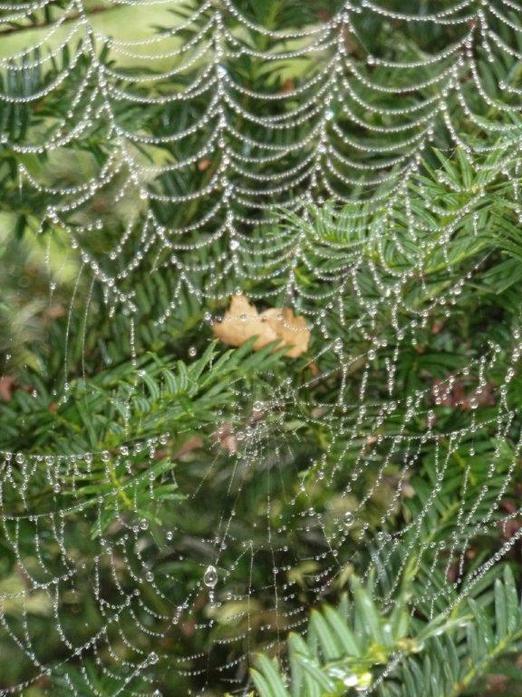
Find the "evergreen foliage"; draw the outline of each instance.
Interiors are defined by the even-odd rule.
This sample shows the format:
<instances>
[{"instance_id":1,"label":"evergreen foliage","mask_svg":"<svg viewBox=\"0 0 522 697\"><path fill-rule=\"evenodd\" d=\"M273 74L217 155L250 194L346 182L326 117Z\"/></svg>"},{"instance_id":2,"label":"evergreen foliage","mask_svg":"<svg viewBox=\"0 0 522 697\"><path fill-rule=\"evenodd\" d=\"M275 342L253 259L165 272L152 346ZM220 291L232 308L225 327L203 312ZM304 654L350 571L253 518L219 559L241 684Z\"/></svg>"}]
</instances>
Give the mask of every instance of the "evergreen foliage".
<instances>
[{"instance_id":1,"label":"evergreen foliage","mask_svg":"<svg viewBox=\"0 0 522 697\"><path fill-rule=\"evenodd\" d=\"M281 675L277 665L261 655L252 676L260 697L343 697L351 688L360 692L370 688L374 679L372 670L390 662L400 667L384 670L375 683L375 694L385 697L416 697L420 695L444 697L473 694L482 675L493 667L504 653L519 651L522 634L522 610L518 591L510 569L506 567L503 575L482 591L477 599L469 598L454 607L449 617L444 613L428 620L410 616L408 608L408 588L404 589L391 611L385 612L373 602L371 593L352 577L352 603L344 600L339 611L328 606L312 612L306 639L292 633L288 640L289 679Z\"/></svg>"}]
</instances>

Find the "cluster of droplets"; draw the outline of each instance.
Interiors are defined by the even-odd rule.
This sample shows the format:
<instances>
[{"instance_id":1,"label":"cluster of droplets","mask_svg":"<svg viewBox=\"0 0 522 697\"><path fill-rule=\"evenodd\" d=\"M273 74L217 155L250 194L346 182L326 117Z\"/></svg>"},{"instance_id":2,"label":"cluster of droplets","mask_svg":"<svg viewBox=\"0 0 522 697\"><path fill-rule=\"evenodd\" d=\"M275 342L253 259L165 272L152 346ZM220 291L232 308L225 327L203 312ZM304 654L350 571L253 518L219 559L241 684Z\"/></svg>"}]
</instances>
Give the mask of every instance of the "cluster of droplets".
<instances>
[{"instance_id":1,"label":"cluster of droplets","mask_svg":"<svg viewBox=\"0 0 522 697\"><path fill-rule=\"evenodd\" d=\"M87 663L94 655L100 675L120 665L114 647L108 664L98 640L106 637L110 647L118 627L131 654L135 645L125 630L130 621L154 650L133 659L133 679L146 676L151 685L167 674L174 681L182 677L200 683L209 679L209 661L215 656L230 656L214 668L225 683L249 664L250 652L259 640L268 649L290 630L303 630L309 606L302 601L300 581L293 571L306 561L311 564L306 589L313 599L329 592L347 566L357 565L357 545L376 544L376 551L384 566L399 554L401 561L388 596L390 603L411 549L446 567L456 559L457 575L452 585L444 589L426 584L424 599L435 608L442 594L447 594L448 609L456 602L455 593L463 592L465 550L476 535L499 526L499 507L520 455L520 443L512 453L501 489L495 484L495 473L504 466L505 454L499 446L490 454L489 480L472 504L481 510L480 521L466 508L466 494L474 455L474 442L482 429L491 429L500 444L508 437L515 416L509 406L506 391L520 357L522 342L516 329L514 346L504 377L499 382L495 414L484 416L482 408L488 375L495 372L502 350L495 343L486 354L468 363L461 372L404 398L398 393L396 379L390 381L390 399L374 403L366 396L371 373L387 354L374 339L371 350L354 358L345 339L336 336L312 356L320 365L325 356L335 356L332 368L303 380L288 378L246 405L243 387L237 387L236 410L230 423L221 423L216 434L217 461L210 463L192 488L185 488L186 510L180 502L175 505L184 511L200 512L203 521L208 496L220 495L219 519L210 518L194 552L199 560L200 584L179 594L182 572L163 570L160 561L166 550L173 562L181 565L192 558L184 549L184 537L194 533L184 525L182 511L177 525L161 530L161 543L151 521L141 516L137 508L130 519L118 499L126 495L131 502L138 472L135 463L146 457L151 466L155 461L157 449L169 447L169 434L112 449L74 455L25 455L23 452L4 453L1 469L2 522L9 548L15 553L18 569L32 579L31 588L2 594L4 602L20 596L23 617L31 617L31 599L44 597L71 658L59 665L44 665L40 671L29 642L18 647L35 665L34 680L67 672L69 662ZM99 549L93 569L74 559L74 548L77 543L71 525L82 519L92 522L92 506L100 515L108 509L108 500L85 500L80 484L99 466L113 483L115 473L120 484L110 486L104 498L108 499L114 520L117 521L112 532L99 529ZM468 448L469 462L463 480L459 524L441 544L423 540L422 525L430 515L449 475L453 456ZM81 647L72 644L60 618L60 593L92 577L94 603L104 614L103 634L96 632ZM423 449L432 448L437 465L436 480L429 498L423 502L417 516L400 530L388 533L388 522L408 490L410 477ZM465 425L452 431L436 430L437 408L452 398L460 377L474 382L473 390L454 402L454 409L465 407L470 417ZM359 395L352 394L348 380L340 386L346 391L340 400L319 400L310 396L318 379L327 380L333 374L348 375L355 360L362 372ZM212 637L208 651L173 658L161 650L161 641L190 630ZM307 460L301 452L299 435L288 432L288 422L308 420L319 425L327 444L323 452ZM366 515L383 484L390 485L388 468L400 463L400 471L376 530ZM68 497L62 500L59 488L55 500L40 505L39 511L28 495L44 468L50 485L59 484ZM35 577L31 557L21 543L20 527L31 525L41 568L46 570L46 577ZM266 488L262 514L244 508L252 482ZM53 539L61 552L62 569L50 568L42 550ZM314 496L317 483L332 490L337 501L332 511ZM467 579L469 589L492 566L488 559ZM175 607L159 613L151 597L168 602L175 595ZM407 348L408 320L398 319L403 348ZM125 570L126 584L115 588L107 575L107 567L119 579ZM288 490L278 490L277 478L290 475ZM419 434L408 426L422 418L427 425ZM521 535L517 533L502 547L505 554ZM509 512L500 521L506 526L517 515ZM32 681L17 686L11 692L27 690ZM378 454L381 462L376 472L371 465ZM302 541L315 540L313 553ZM399 310L406 311L398 294L395 301ZM155 626L143 621L144 616L154 617ZM153 475L150 492L151 499L156 495ZM389 306L384 292L380 309ZM266 565L265 576L258 573Z\"/></svg>"},{"instance_id":2,"label":"cluster of droplets","mask_svg":"<svg viewBox=\"0 0 522 697\"><path fill-rule=\"evenodd\" d=\"M275 219L273 201L295 210L314 200L347 201L354 186L372 196L377 206L397 193L416 175L423 153L434 142L460 147L471 157L489 150L488 139L502 135L509 143L519 143L519 129L510 122L520 110L518 91L508 70L493 92L483 64L518 58L517 33L520 29L502 3L460 2L442 12L408 15L374 3L341 3L333 16L302 28L280 31L257 25L229 0L218 5L208 0L198 3L190 16L176 19L168 31L133 40L105 35L78 0L70 0L39 41L43 57L31 58L31 47L1 61L5 70L48 69L50 59L70 43L55 34L62 25L70 26L69 39L75 46L72 58L49 84L23 96L3 92L0 100L30 108L76 81L68 109L44 142L11 142L7 132L2 136L6 146L19 153L53 154L80 145L96 126L106 128L108 156L96 175L81 184L49 186L22 164L18 181L53 198L42 221L66 230L73 248L79 248L83 271L103 286L108 305L123 305L130 314L136 310L132 281L152 257L156 269L168 269L178 276L171 304L160 313L161 324L176 310L182 290L205 297L225 297L230 278L264 281L288 275L287 291L298 296L304 291L295 272L296 263L305 253L298 237L276 245L271 259L263 237L249 235L247 230ZM407 34L409 25L451 28L451 44L421 59L388 58L365 52L360 22L363 15L381 23L383 33L391 32L390 22L398 22ZM116 204L131 196L143 201L143 210L103 258L89 247L90 234L105 225L103 213L86 222L80 216L87 207L91 210L108 194ZM305 58L313 65L301 80L290 79L264 91L235 68L244 57L273 65L276 72L286 60ZM144 134L144 129L134 130L122 120L125 104L152 116L160 106L174 110L160 133ZM465 142L456 124L455 106L483 132L485 140ZM198 205L203 214L172 225L161 221L185 204ZM177 130L172 122L185 106L194 114L194 123ZM190 177L194 190L172 190L171 176ZM201 261L198 250L214 245L229 252ZM483 115L483 111L493 109L506 116L490 125ZM153 97L143 90L151 81L166 88ZM191 282L195 272L207 275L204 289ZM107 48L111 63L100 58L101 47ZM164 151L160 163L149 148ZM137 66L131 77L126 69L129 61ZM398 88L389 77L389 71L396 71ZM274 114L264 115L267 105L274 107ZM260 36L266 48L254 48ZM171 87L179 77L184 88ZM149 66L160 66L151 78ZM159 203L168 214L158 216ZM105 193L117 181L117 191ZM245 28L252 41L244 41Z\"/></svg>"}]
</instances>

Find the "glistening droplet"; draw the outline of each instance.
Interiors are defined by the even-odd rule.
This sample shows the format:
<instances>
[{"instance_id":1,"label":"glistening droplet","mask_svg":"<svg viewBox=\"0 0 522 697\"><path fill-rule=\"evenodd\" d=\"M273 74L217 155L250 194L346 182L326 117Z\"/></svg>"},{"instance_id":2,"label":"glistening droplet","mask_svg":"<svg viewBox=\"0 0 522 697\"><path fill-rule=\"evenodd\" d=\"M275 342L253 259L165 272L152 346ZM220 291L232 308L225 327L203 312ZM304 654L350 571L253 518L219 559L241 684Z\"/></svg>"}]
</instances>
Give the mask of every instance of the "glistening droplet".
<instances>
[{"instance_id":1,"label":"glistening droplet","mask_svg":"<svg viewBox=\"0 0 522 697\"><path fill-rule=\"evenodd\" d=\"M209 565L206 570L203 577L203 581L206 587L211 588L209 589L214 589L217 584L218 580L218 574L216 569L213 565Z\"/></svg>"}]
</instances>

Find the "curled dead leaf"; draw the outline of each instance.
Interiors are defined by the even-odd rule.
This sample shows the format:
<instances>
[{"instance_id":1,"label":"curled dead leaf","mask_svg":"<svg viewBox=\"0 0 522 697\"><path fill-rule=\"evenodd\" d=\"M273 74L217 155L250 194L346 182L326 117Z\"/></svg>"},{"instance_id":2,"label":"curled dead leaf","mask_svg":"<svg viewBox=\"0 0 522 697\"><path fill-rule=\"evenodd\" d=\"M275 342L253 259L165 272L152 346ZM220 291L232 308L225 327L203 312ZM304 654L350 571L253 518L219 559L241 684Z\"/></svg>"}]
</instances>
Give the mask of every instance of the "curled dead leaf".
<instances>
[{"instance_id":1,"label":"curled dead leaf","mask_svg":"<svg viewBox=\"0 0 522 697\"><path fill-rule=\"evenodd\" d=\"M174 459L182 459L186 456L190 454L195 450L202 448L204 443L202 438L199 436L191 436L188 440L184 442L181 446L174 454Z\"/></svg>"},{"instance_id":2,"label":"curled dead leaf","mask_svg":"<svg viewBox=\"0 0 522 697\"><path fill-rule=\"evenodd\" d=\"M214 335L224 343L233 346L240 346L253 337L257 337L253 349L258 350L270 343L278 341L288 347L286 355L293 358L298 357L307 350L310 337L310 331L303 317L295 316L291 308L271 308L259 313L256 307L243 295L235 295L232 299L230 305L221 322L212 325Z\"/></svg>"},{"instance_id":3,"label":"curled dead leaf","mask_svg":"<svg viewBox=\"0 0 522 697\"><path fill-rule=\"evenodd\" d=\"M319 367L315 361L311 361L308 365L307 367L313 377L317 377L320 373Z\"/></svg>"},{"instance_id":4,"label":"curled dead leaf","mask_svg":"<svg viewBox=\"0 0 522 697\"><path fill-rule=\"evenodd\" d=\"M488 694L496 694L505 695L507 690L509 687L509 676L502 674L498 674L494 673L496 674L491 674L486 677L486 687Z\"/></svg>"},{"instance_id":5,"label":"curled dead leaf","mask_svg":"<svg viewBox=\"0 0 522 697\"><path fill-rule=\"evenodd\" d=\"M238 444L231 422L224 422L212 436L212 438L216 445L220 446L231 454L235 454L238 449Z\"/></svg>"},{"instance_id":6,"label":"curled dead leaf","mask_svg":"<svg viewBox=\"0 0 522 697\"><path fill-rule=\"evenodd\" d=\"M239 347L255 335L257 339L254 345L254 350L258 350L270 343L277 340L277 335L269 324L262 321L258 312L254 305L250 304L247 298L242 295L234 295L230 305L221 322L212 324L213 334L225 344Z\"/></svg>"},{"instance_id":7,"label":"curled dead leaf","mask_svg":"<svg viewBox=\"0 0 522 697\"><path fill-rule=\"evenodd\" d=\"M269 324L276 334L279 339L286 345L290 347L286 354L289 357L295 358L299 356L307 350L310 336L309 330L303 317L295 316L291 308L286 308L280 309L272 308L265 311L261 314L261 318Z\"/></svg>"},{"instance_id":8,"label":"curled dead leaf","mask_svg":"<svg viewBox=\"0 0 522 697\"><path fill-rule=\"evenodd\" d=\"M280 90L281 93L288 93L294 91L295 87L295 82L291 78L287 78L281 85Z\"/></svg>"},{"instance_id":9,"label":"curled dead leaf","mask_svg":"<svg viewBox=\"0 0 522 697\"><path fill-rule=\"evenodd\" d=\"M319 20L323 22L327 22L331 20L332 15L331 14L327 9L323 8L322 8L317 11L317 16Z\"/></svg>"},{"instance_id":10,"label":"curled dead leaf","mask_svg":"<svg viewBox=\"0 0 522 697\"><path fill-rule=\"evenodd\" d=\"M444 381L439 379L435 380L432 387L433 403L439 406L446 406L456 408L466 411L474 407L484 407L496 405L495 385L489 382L471 392L466 392L466 386L463 380L455 379L451 377Z\"/></svg>"},{"instance_id":11,"label":"curled dead leaf","mask_svg":"<svg viewBox=\"0 0 522 697\"><path fill-rule=\"evenodd\" d=\"M202 158L204 159L199 160L197 164L197 167L198 171L203 172L205 171L211 166L212 162L211 160L207 158Z\"/></svg>"},{"instance_id":12,"label":"curled dead leaf","mask_svg":"<svg viewBox=\"0 0 522 697\"><path fill-rule=\"evenodd\" d=\"M13 391L16 389L16 382L13 376L5 375L7 376L0 376L0 398L4 401L11 401Z\"/></svg>"},{"instance_id":13,"label":"curled dead leaf","mask_svg":"<svg viewBox=\"0 0 522 697\"><path fill-rule=\"evenodd\" d=\"M60 318L66 314L66 308L59 304L54 304L47 308L44 312L45 317L51 320Z\"/></svg>"}]
</instances>

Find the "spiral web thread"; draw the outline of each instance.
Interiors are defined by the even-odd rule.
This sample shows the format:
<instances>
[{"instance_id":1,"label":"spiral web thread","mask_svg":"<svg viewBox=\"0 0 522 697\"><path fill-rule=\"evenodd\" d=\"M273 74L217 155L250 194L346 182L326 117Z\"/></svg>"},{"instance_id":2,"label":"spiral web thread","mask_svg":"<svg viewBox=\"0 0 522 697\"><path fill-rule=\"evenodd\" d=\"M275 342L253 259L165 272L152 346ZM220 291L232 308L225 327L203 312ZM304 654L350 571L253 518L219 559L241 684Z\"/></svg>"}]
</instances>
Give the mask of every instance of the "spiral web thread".
<instances>
[{"instance_id":1,"label":"spiral web thread","mask_svg":"<svg viewBox=\"0 0 522 697\"><path fill-rule=\"evenodd\" d=\"M252 647L271 648L291 629L304 629L310 604L326 595L351 563L350 540L369 540L370 526L362 514L385 484L392 492L373 545L378 568L394 568L388 601L433 509L457 452L469 456L459 484L463 495L456 530L449 530L439 550L426 542L438 568L458 562L454 589L426 585L423 601L434 611L451 608L522 535L519 531L463 581L465 554L475 536L519 515L498 509L514 473L520 445L505 449L516 417L507 399L521 347L518 327L504 346L491 344L459 371L401 401L395 377L401 351L412 349L436 317L450 317L484 260L480 253L480 231L487 220L480 206L486 188L494 181L519 212L521 88L509 66L522 57L522 7L510 0L444 3L444 8L409 16L385 2L347 3L301 27L280 29L261 26L233 0L195 4L118 2L139 21L144 8L173 9L167 29L134 40L104 33L102 22L80 1L0 4L2 26L36 25L44 8L52 20L31 44L0 60L5 80L0 99L6 109L35 112L58 94L65 107L13 141L5 127L0 146L20 156L19 190L44 194L51 203L40 218L41 232L59 227L81 264L77 283L101 290L108 315L128 317L130 354L136 359L135 333L140 321L134 286L136 274L165 275L172 294L157 310L156 323L168 325L184 293L194 294L202 304L224 298L250 284L255 300L290 305L306 318L316 341L309 363L325 365L325 372L296 385L291 379L246 406L241 385L232 426L229 466L221 470L219 458L182 491L187 497L179 506L204 507L213 490L223 496L221 516L188 540L183 525L152 531L147 519L118 517L121 496L131 499L137 478L149 478L151 500L155 484L175 481L169 469L152 466L170 434L137 441L131 436L113 451L46 453L3 452L1 467L1 515L4 545L15 556L21 584L10 578L0 587L2 640L25 662L32 677L22 684L1 686L0 695L18 694L57 678L70 695L97 694L96 676L109 679L113 694L159 694L159 687L189 677L203 695L217 674L228 691L243 690ZM432 201L419 171L423 155L437 140L459 151L482 185L466 192L441 172L449 201ZM420 499L416 516L394 535L385 531L423 449L432 447L437 476L429 496ZM103 159L87 162L74 185L44 179L30 157L46 155L50 161L87 142L93 133L104 135ZM438 296L424 280L436 258L449 269L458 265L447 253L448 241L459 235L478 248L476 259ZM359 21L371 15L376 25L398 26L412 41L392 59L367 53ZM285 428L292 418L321 425L327 445L320 457L296 461L300 435ZM38 629L38 613L54 617L53 629L63 647L61 661L48 663L34 651L32 636ZM114 507L116 523L96 537L97 552L88 565L73 552L107 503ZM499 447L477 455L488 460L488 479L470 505L467 496L479 436L487 431ZM100 252L98 241L112 209L138 199L115 246ZM85 593L96 608L96 619L72 636L63 627L63 612ZM461 413L456 428L439 432L436 413L463 380L468 390L453 405ZM248 490L260 478L265 482L265 523L249 529ZM161 647L190 633L201 634L201 652L166 654ZM340 378L336 399L310 400L311 388L330 374ZM97 499L84 499L81 484L100 471L107 473L107 492ZM271 92L257 93L250 63L276 69ZM310 204L328 202L324 215L339 236L320 237ZM388 399L375 402L366 385L377 368L385 376ZM317 479L339 492L334 509L313 497ZM185 589L183 563L188 559L201 567L200 583ZM72 297L68 342L83 341L86 322L74 322ZM441 28L436 50L422 43L423 27ZM302 78L285 78L285 62L302 60ZM366 340L367 352L353 356L346 337ZM50 493L35 503L29 492L44 481ZM464 116L472 126L467 140L453 124ZM392 345L379 334L383 318L396 337ZM315 537L315 544L305 549L297 538L300 530ZM273 236L270 225L280 220L283 206L289 222ZM144 451L150 456L150 472L134 467ZM382 455L382 463L368 480L373 452ZM283 470L294 486L283 491L276 482ZM498 373L498 356L508 351L508 370ZM404 271L388 263L393 252L404 260ZM355 394L350 377L356 369L363 374ZM123 474L123 489L110 484L113 472ZM360 287L361 270L369 271L371 287ZM420 417L426 425L422 434L409 428ZM443 207L446 223L442 228L433 221ZM423 202L422 210L412 204L413 187ZM258 567L273 569L261 582ZM304 569L306 593L295 570ZM503 144L502 162L491 156ZM64 393L69 389L66 354ZM8 87L23 85L24 97Z\"/></svg>"}]
</instances>

